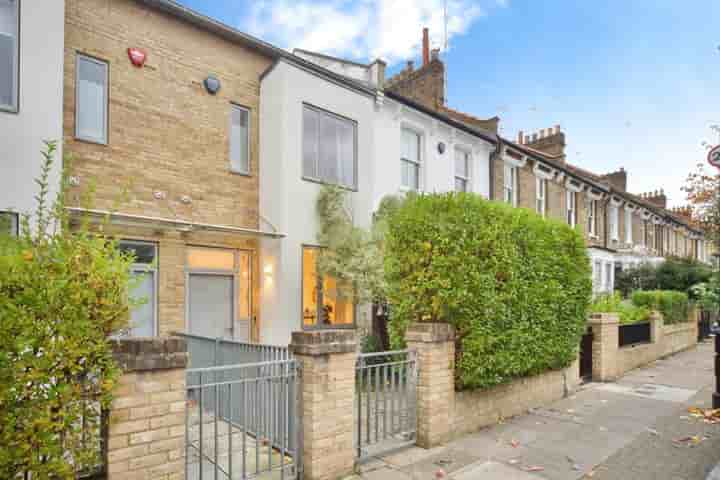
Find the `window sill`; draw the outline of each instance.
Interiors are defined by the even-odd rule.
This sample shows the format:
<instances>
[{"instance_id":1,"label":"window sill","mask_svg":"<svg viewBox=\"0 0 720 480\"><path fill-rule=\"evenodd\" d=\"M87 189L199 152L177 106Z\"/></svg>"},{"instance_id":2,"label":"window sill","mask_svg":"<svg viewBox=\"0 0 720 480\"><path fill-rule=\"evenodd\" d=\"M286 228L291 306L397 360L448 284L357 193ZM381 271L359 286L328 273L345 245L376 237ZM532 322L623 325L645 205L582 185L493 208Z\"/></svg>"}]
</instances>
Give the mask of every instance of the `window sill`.
<instances>
[{"instance_id":1,"label":"window sill","mask_svg":"<svg viewBox=\"0 0 720 480\"><path fill-rule=\"evenodd\" d=\"M0 113L15 114L19 114L19 108L6 107L0 106Z\"/></svg>"},{"instance_id":2,"label":"window sill","mask_svg":"<svg viewBox=\"0 0 720 480\"><path fill-rule=\"evenodd\" d=\"M92 139L88 139L80 137L75 136L73 140L80 142L90 144L107 147L110 143L107 141L100 141Z\"/></svg>"},{"instance_id":3,"label":"window sill","mask_svg":"<svg viewBox=\"0 0 720 480\"><path fill-rule=\"evenodd\" d=\"M342 189L353 192L357 192L359 191L358 187L350 187L340 184L327 182L309 177L303 176L302 175L301 180L322 185L336 186Z\"/></svg>"},{"instance_id":4,"label":"window sill","mask_svg":"<svg viewBox=\"0 0 720 480\"><path fill-rule=\"evenodd\" d=\"M228 170L230 174L247 177L251 177L253 176L252 173L247 172L243 172L243 171L231 168L228 169Z\"/></svg>"}]
</instances>

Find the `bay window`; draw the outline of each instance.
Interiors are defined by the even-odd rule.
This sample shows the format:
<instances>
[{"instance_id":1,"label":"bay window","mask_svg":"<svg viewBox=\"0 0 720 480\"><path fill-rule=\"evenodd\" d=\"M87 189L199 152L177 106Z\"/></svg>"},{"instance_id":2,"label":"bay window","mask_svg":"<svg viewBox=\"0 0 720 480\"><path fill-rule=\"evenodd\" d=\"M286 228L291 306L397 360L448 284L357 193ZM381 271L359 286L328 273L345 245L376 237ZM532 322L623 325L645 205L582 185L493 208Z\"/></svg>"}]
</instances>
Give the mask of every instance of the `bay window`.
<instances>
[{"instance_id":1,"label":"bay window","mask_svg":"<svg viewBox=\"0 0 720 480\"><path fill-rule=\"evenodd\" d=\"M618 207L614 205L610 205L609 225L610 233L610 239L614 241L618 241L619 239L618 225L619 217L618 211L619 211Z\"/></svg>"},{"instance_id":2,"label":"bay window","mask_svg":"<svg viewBox=\"0 0 720 480\"><path fill-rule=\"evenodd\" d=\"M626 207L625 210L625 240L626 244L630 245L633 241L632 222L632 211Z\"/></svg>"},{"instance_id":3,"label":"bay window","mask_svg":"<svg viewBox=\"0 0 720 480\"><path fill-rule=\"evenodd\" d=\"M19 100L19 86L18 82L19 76L19 0L0 0L0 111L17 112Z\"/></svg>"},{"instance_id":4,"label":"bay window","mask_svg":"<svg viewBox=\"0 0 720 480\"><path fill-rule=\"evenodd\" d=\"M595 237L597 234L597 219L598 201L592 198L589 203L588 210L588 233L591 237Z\"/></svg>"},{"instance_id":5,"label":"bay window","mask_svg":"<svg viewBox=\"0 0 720 480\"><path fill-rule=\"evenodd\" d=\"M356 151L357 139L357 127L356 122L308 105L303 105L303 137L302 141L303 157L302 176L306 179L337 185L352 189L357 189L356 177L357 167Z\"/></svg>"},{"instance_id":6,"label":"bay window","mask_svg":"<svg viewBox=\"0 0 720 480\"><path fill-rule=\"evenodd\" d=\"M413 191L420 191L421 165L421 135L412 130L403 128L401 132L401 142L402 146L401 159L401 186L405 189Z\"/></svg>"}]
</instances>

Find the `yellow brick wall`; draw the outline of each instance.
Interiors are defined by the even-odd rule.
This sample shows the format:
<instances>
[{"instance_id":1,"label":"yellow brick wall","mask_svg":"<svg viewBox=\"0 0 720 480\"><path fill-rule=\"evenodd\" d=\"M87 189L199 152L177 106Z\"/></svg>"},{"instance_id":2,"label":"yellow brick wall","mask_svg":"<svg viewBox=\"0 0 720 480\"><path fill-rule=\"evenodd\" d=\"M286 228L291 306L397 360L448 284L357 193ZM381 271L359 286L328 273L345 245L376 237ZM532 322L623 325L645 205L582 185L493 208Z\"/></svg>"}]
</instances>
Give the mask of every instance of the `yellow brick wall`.
<instances>
[{"instance_id":1,"label":"yellow brick wall","mask_svg":"<svg viewBox=\"0 0 720 480\"><path fill-rule=\"evenodd\" d=\"M247 47L235 44L131 0L67 0L66 5L64 96L64 138L66 151L73 156L72 173L80 178L81 187L72 191L71 203L76 202L80 191L94 184L97 190L95 208L110 208L118 202L126 188L128 201L121 204L119 211L165 217L178 217L206 223L217 223L256 228L258 224L258 146L259 76L271 64L270 59ZM105 146L75 140L75 66L77 51L109 62L109 144ZM228 134L230 120L231 102L247 107L251 113L251 176L230 173ZM143 69L132 66L126 54L129 46L147 50L147 63ZM209 95L201 83L211 72L221 80L222 88L216 96ZM154 191L164 192L166 199L158 200L152 196ZM190 196L192 203L188 206L179 200L184 195Z\"/></svg>"}]
</instances>

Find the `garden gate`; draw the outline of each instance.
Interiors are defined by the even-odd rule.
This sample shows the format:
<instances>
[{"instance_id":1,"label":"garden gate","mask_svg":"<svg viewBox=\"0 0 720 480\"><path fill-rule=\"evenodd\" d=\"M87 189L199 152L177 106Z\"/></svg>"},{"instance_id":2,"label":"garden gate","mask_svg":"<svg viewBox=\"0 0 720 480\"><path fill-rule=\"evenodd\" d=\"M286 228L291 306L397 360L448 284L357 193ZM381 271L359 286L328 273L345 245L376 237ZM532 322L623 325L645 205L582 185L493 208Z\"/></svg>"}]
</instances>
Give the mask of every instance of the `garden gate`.
<instances>
[{"instance_id":1,"label":"garden gate","mask_svg":"<svg viewBox=\"0 0 720 480\"><path fill-rule=\"evenodd\" d=\"M417 430L417 385L418 371L416 353L410 350L401 350L359 354L356 367L355 436L356 457L363 458L387 450L414 444Z\"/></svg>"},{"instance_id":2,"label":"garden gate","mask_svg":"<svg viewBox=\"0 0 720 480\"><path fill-rule=\"evenodd\" d=\"M299 366L287 348L182 334L187 339L191 368L187 370L187 396L188 404L185 429L186 479L191 480L216 479L297 479L301 471L301 462L298 420L298 404Z\"/></svg>"}]
</instances>

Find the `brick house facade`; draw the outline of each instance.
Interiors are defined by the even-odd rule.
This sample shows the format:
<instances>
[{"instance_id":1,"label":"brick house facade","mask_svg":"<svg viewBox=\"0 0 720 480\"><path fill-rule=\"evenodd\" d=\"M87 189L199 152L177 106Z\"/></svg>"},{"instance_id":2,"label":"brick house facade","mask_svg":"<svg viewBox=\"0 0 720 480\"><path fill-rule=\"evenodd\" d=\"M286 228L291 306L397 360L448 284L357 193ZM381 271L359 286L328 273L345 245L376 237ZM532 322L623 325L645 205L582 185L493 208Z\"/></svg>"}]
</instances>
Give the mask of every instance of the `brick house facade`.
<instances>
[{"instance_id":1,"label":"brick house facade","mask_svg":"<svg viewBox=\"0 0 720 480\"><path fill-rule=\"evenodd\" d=\"M134 321L148 323L140 332L161 335L188 329L193 315L230 316L228 325L239 338L257 338L257 238L262 235L258 209L258 127L260 76L271 64L273 55L242 39L219 35L199 26L203 18L186 21L157 8L135 0L68 0L66 8L64 94L64 145L72 159L70 201L74 214L83 211L83 196L93 190L92 215L100 219L105 212L113 211L109 228L132 249L152 250L146 264L138 266L150 304ZM231 168L230 137L236 124L232 119L237 106L245 113L245 142L249 169L241 174ZM105 105L105 141L80 140L78 104L92 103L88 116ZM82 77L86 59L105 71L105 102L92 102L102 79ZM127 49L141 48L147 55L143 68L131 64ZM202 82L212 73L222 85L216 94L210 94ZM214 313L211 303L228 299L237 299ZM194 296L202 287L214 292L201 299Z\"/></svg>"}]
</instances>

